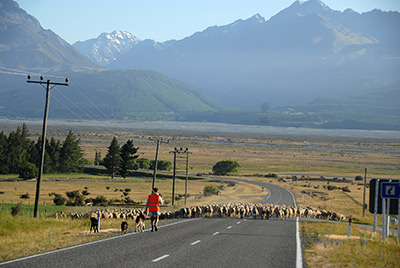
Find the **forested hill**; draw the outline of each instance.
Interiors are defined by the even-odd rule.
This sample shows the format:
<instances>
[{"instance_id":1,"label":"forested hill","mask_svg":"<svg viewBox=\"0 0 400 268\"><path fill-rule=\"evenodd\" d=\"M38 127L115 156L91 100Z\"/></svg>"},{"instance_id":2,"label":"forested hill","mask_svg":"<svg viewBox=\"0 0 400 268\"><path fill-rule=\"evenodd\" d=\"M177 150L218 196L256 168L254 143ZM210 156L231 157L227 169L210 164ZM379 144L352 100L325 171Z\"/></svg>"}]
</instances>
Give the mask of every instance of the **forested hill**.
<instances>
[{"instance_id":1,"label":"forested hill","mask_svg":"<svg viewBox=\"0 0 400 268\"><path fill-rule=\"evenodd\" d=\"M139 70L102 70L70 73L64 75L69 77L70 83L69 87L57 86L51 90L49 118L90 119L137 119L150 120L170 119L179 120L183 115L200 112L217 112L225 109L223 105L218 103L196 88L153 71ZM26 83L26 77L7 74L0 74L0 79L3 85L0 89L0 116L15 117L41 118L43 115L45 92L40 86ZM62 78L48 77L55 82L63 82ZM32 77L36 79L40 77Z\"/></svg>"}]
</instances>

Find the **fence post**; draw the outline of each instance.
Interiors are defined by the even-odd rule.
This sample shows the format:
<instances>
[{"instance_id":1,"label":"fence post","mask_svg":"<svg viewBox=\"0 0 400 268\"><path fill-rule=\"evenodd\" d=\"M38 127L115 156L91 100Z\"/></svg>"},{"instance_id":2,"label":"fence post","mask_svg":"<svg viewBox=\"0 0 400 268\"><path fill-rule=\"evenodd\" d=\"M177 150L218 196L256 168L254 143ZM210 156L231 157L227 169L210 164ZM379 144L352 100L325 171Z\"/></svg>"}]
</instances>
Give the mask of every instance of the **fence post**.
<instances>
[{"instance_id":1,"label":"fence post","mask_svg":"<svg viewBox=\"0 0 400 268\"><path fill-rule=\"evenodd\" d=\"M100 208L98 211L98 232L100 232L100 218L101 214L100 213Z\"/></svg>"},{"instance_id":2,"label":"fence post","mask_svg":"<svg viewBox=\"0 0 400 268\"><path fill-rule=\"evenodd\" d=\"M348 226L348 230L347 237L350 237L351 235L351 227L352 219L352 215L349 215L349 219L348 222L349 222Z\"/></svg>"}]
</instances>

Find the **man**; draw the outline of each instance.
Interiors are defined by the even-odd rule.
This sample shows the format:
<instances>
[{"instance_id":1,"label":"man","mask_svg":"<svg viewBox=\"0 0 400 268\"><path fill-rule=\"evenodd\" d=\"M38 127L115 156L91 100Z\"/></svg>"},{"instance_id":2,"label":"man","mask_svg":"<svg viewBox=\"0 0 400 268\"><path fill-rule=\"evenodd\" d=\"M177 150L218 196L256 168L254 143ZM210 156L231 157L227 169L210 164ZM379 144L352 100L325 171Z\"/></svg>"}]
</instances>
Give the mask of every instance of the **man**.
<instances>
[{"instance_id":1,"label":"man","mask_svg":"<svg viewBox=\"0 0 400 268\"><path fill-rule=\"evenodd\" d=\"M152 228L151 231L158 231L157 224L159 219L160 211L160 204L163 204L163 200L161 196L158 192L158 188L153 188L152 194L148 196L148 199L146 204L145 213L146 214L148 209L150 215L151 223Z\"/></svg>"}]
</instances>

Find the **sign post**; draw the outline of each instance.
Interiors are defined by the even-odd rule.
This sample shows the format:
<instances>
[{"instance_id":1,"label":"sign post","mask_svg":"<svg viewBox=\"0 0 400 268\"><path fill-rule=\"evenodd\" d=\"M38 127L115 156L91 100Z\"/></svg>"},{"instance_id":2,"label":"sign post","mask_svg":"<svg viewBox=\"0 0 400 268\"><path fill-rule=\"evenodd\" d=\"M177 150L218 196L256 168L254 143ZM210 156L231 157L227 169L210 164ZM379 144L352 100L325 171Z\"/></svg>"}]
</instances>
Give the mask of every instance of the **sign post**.
<instances>
[{"instance_id":1,"label":"sign post","mask_svg":"<svg viewBox=\"0 0 400 268\"><path fill-rule=\"evenodd\" d=\"M398 228L397 228L398 230L397 241L400 242L400 199L398 199Z\"/></svg>"},{"instance_id":2,"label":"sign post","mask_svg":"<svg viewBox=\"0 0 400 268\"><path fill-rule=\"evenodd\" d=\"M384 242L389 233L389 227L390 221L389 223L390 215L390 205L391 199L399 199L398 203L400 204L400 183L390 182L383 182L382 185L381 191L382 203L382 238ZM398 217L400 217L400 207L398 207ZM400 227L400 223L398 223L398 228Z\"/></svg>"},{"instance_id":3,"label":"sign post","mask_svg":"<svg viewBox=\"0 0 400 268\"><path fill-rule=\"evenodd\" d=\"M377 220L378 208L378 204L379 184L379 180L378 178L375 182L375 190L374 207L374 219L373 232L376 232L377 226Z\"/></svg>"}]
</instances>

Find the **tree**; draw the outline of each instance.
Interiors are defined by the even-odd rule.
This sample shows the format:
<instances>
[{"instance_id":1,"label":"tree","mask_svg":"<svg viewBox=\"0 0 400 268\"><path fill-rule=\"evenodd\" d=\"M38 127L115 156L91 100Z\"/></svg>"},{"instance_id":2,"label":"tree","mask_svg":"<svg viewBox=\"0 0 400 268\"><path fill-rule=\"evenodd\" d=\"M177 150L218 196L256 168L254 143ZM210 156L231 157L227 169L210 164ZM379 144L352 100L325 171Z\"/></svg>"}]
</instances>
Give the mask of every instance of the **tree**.
<instances>
[{"instance_id":1,"label":"tree","mask_svg":"<svg viewBox=\"0 0 400 268\"><path fill-rule=\"evenodd\" d=\"M11 132L7 140L7 147L6 151L7 159L6 164L8 167L8 172L14 174L18 174L19 170L19 167L23 165L24 163L28 161L29 157L28 150L32 146L32 142L27 138L29 134L25 122L22 126L22 128L18 126L16 132Z\"/></svg>"},{"instance_id":2,"label":"tree","mask_svg":"<svg viewBox=\"0 0 400 268\"><path fill-rule=\"evenodd\" d=\"M38 177L38 174L39 170L35 165L35 164L29 162L25 162L19 169L19 178L21 178L25 180L29 180Z\"/></svg>"},{"instance_id":3,"label":"tree","mask_svg":"<svg viewBox=\"0 0 400 268\"><path fill-rule=\"evenodd\" d=\"M224 160L219 162L218 162L213 166L212 170L215 175L221 175L236 174L240 168L242 166L236 161L228 160Z\"/></svg>"},{"instance_id":4,"label":"tree","mask_svg":"<svg viewBox=\"0 0 400 268\"><path fill-rule=\"evenodd\" d=\"M99 165L102 160L101 159L101 152L97 152L96 150L95 155L94 164L97 165Z\"/></svg>"},{"instance_id":5,"label":"tree","mask_svg":"<svg viewBox=\"0 0 400 268\"><path fill-rule=\"evenodd\" d=\"M8 141L6 136L3 132L0 132L0 174L5 174L9 173L9 169L7 163L7 159L8 159L7 155Z\"/></svg>"},{"instance_id":6,"label":"tree","mask_svg":"<svg viewBox=\"0 0 400 268\"><path fill-rule=\"evenodd\" d=\"M157 167L158 170L167 171L171 171L173 166L172 163L172 162L164 160L158 160ZM154 169L155 160L151 160L150 165L150 169Z\"/></svg>"},{"instance_id":7,"label":"tree","mask_svg":"<svg viewBox=\"0 0 400 268\"><path fill-rule=\"evenodd\" d=\"M114 137L109 147L108 146L108 150L107 154L103 160L104 161L104 165L107 169L109 172L111 176L111 178L114 178L116 172L117 172L120 165L121 158L119 152L120 154L120 147L118 143L118 141L116 137Z\"/></svg>"},{"instance_id":8,"label":"tree","mask_svg":"<svg viewBox=\"0 0 400 268\"><path fill-rule=\"evenodd\" d=\"M45 161L45 170L50 173L59 172L61 168L60 164L62 147L63 146L59 140L56 141L54 137L52 137L50 141L51 142L46 141L46 158L48 155L50 161ZM79 147L79 140L78 142L78 148L74 148L77 150L81 151ZM65 148L64 150L64 154L66 152Z\"/></svg>"},{"instance_id":9,"label":"tree","mask_svg":"<svg viewBox=\"0 0 400 268\"><path fill-rule=\"evenodd\" d=\"M83 167L83 152L80 146L80 140L70 130L62 146L60 153L60 171L65 173L70 172L78 172L82 171Z\"/></svg>"},{"instance_id":10,"label":"tree","mask_svg":"<svg viewBox=\"0 0 400 268\"><path fill-rule=\"evenodd\" d=\"M122 147L120 151L120 162L119 171L120 175L124 178L126 178L129 169L132 169L134 162L134 158L135 160L138 156L139 155L134 155L138 152L138 147L134 147L133 140L128 140Z\"/></svg>"},{"instance_id":11,"label":"tree","mask_svg":"<svg viewBox=\"0 0 400 268\"><path fill-rule=\"evenodd\" d=\"M136 170L139 169L145 169L147 170L152 168L150 168L151 164L150 160L146 158L139 158L135 160L136 165L137 163L137 168L133 168Z\"/></svg>"}]
</instances>

